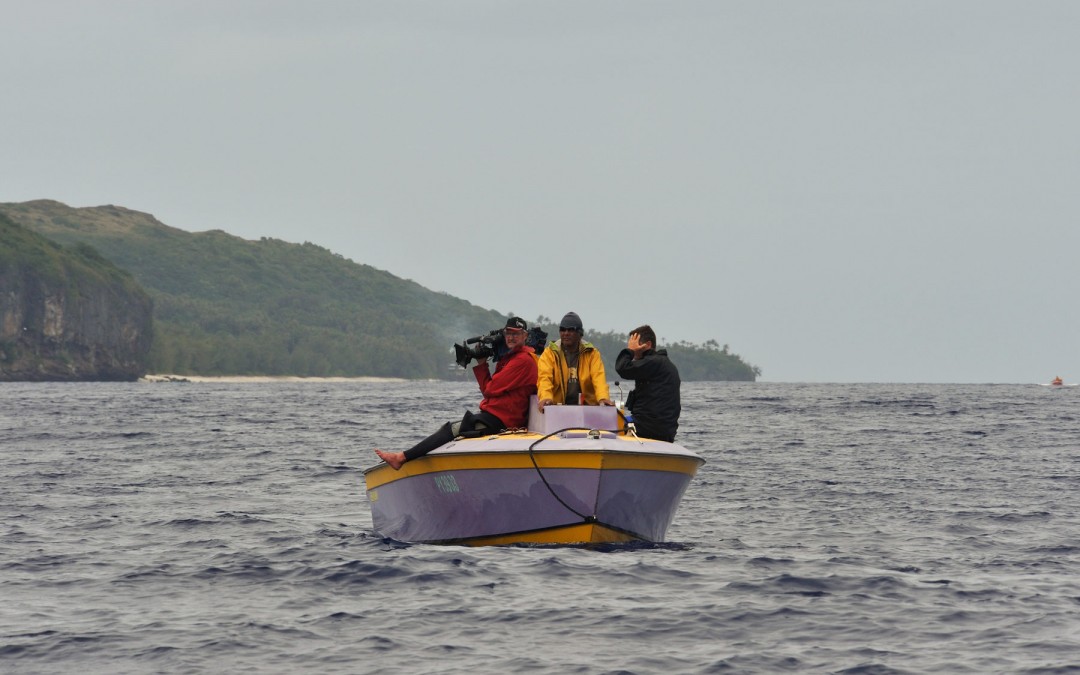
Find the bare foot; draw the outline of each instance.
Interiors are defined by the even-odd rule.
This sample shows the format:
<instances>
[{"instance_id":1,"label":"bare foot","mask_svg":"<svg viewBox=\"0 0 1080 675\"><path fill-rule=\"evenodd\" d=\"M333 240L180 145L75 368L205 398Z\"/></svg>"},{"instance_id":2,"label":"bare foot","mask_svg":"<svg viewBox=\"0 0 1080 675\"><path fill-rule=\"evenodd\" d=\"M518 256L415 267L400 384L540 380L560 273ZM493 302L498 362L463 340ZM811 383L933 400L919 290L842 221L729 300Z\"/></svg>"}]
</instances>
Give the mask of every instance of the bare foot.
<instances>
[{"instance_id":1,"label":"bare foot","mask_svg":"<svg viewBox=\"0 0 1080 675\"><path fill-rule=\"evenodd\" d=\"M395 470L399 470L406 460L403 452L389 452L377 449L375 449L375 453L387 464Z\"/></svg>"}]
</instances>

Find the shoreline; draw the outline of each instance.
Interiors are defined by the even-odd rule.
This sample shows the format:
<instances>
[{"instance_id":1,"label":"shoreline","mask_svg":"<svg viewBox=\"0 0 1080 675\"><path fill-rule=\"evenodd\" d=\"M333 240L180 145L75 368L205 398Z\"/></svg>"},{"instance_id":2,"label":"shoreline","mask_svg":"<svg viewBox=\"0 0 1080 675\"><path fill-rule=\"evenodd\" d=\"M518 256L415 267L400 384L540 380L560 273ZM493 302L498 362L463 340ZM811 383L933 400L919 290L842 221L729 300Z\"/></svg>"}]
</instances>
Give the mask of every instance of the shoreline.
<instances>
[{"instance_id":1,"label":"shoreline","mask_svg":"<svg viewBox=\"0 0 1080 675\"><path fill-rule=\"evenodd\" d=\"M208 376L164 374L147 374L137 380L141 383L267 383L286 382L290 383L299 382L321 383L348 382L408 382L406 378L397 378L366 376L356 377L313 377L291 376Z\"/></svg>"}]
</instances>

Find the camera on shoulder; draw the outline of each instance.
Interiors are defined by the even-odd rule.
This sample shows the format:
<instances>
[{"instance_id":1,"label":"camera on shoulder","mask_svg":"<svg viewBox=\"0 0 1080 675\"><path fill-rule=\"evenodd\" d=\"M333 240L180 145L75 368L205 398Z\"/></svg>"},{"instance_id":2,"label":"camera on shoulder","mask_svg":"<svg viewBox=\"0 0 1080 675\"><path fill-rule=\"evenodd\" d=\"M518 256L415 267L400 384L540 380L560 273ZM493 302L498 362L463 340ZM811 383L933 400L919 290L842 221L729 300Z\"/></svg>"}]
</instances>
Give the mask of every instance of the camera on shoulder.
<instances>
[{"instance_id":1,"label":"camera on shoulder","mask_svg":"<svg viewBox=\"0 0 1080 675\"><path fill-rule=\"evenodd\" d=\"M484 335L477 336L466 339L463 344L455 344L455 362L463 368L467 368L471 359L477 359L490 358L496 362L509 351L505 341L505 329L495 329ZM544 350L547 340L547 333L538 326L534 326L528 332L525 343L538 355Z\"/></svg>"}]
</instances>

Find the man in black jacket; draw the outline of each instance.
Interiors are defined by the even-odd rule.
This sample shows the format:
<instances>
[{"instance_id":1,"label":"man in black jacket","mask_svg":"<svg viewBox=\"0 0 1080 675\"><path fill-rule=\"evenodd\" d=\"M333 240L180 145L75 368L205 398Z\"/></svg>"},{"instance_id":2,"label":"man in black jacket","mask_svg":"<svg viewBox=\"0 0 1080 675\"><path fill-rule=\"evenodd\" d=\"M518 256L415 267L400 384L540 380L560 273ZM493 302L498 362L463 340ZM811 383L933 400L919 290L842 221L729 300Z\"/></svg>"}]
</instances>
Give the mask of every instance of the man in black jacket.
<instances>
[{"instance_id":1,"label":"man in black jacket","mask_svg":"<svg viewBox=\"0 0 1080 675\"><path fill-rule=\"evenodd\" d=\"M631 331L626 348L619 353L616 360L616 370L621 377L635 381L635 387L628 398L627 405L633 416L638 436L673 443L678 426L678 419L681 412L680 391L681 382L677 368L668 358L666 350L655 350L656 339L655 332L647 324Z\"/></svg>"}]
</instances>

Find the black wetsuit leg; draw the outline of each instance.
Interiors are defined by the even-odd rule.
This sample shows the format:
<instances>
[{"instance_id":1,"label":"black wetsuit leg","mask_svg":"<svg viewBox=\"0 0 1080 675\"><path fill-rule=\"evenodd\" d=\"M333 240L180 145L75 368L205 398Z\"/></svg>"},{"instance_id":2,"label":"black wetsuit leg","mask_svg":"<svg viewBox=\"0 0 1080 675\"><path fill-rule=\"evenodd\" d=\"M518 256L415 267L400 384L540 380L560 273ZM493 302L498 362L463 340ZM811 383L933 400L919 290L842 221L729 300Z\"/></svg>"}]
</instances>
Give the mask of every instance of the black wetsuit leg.
<instances>
[{"instance_id":1,"label":"black wetsuit leg","mask_svg":"<svg viewBox=\"0 0 1080 675\"><path fill-rule=\"evenodd\" d=\"M463 418L459 433L462 437L476 437L496 433L505 429L506 425L496 416L485 411L474 414L467 411Z\"/></svg>"},{"instance_id":2,"label":"black wetsuit leg","mask_svg":"<svg viewBox=\"0 0 1080 675\"><path fill-rule=\"evenodd\" d=\"M454 439L454 434L452 430L452 424L448 422L435 432L415 445L404 453L406 460L412 460L425 455L435 449Z\"/></svg>"},{"instance_id":3,"label":"black wetsuit leg","mask_svg":"<svg viewBox=\"0 0 1080 675\"><path fill-rule=\"evenodd\" d=\"M482 411L475 414L467 410L459 425L458 436L473 437L499 432L507 427L495 415ZM448 422L428 437L418 443L404 453L407 461L423 456L435 449L453 440L455 436L453 423Z\"/></svg>"}]
</instances>

